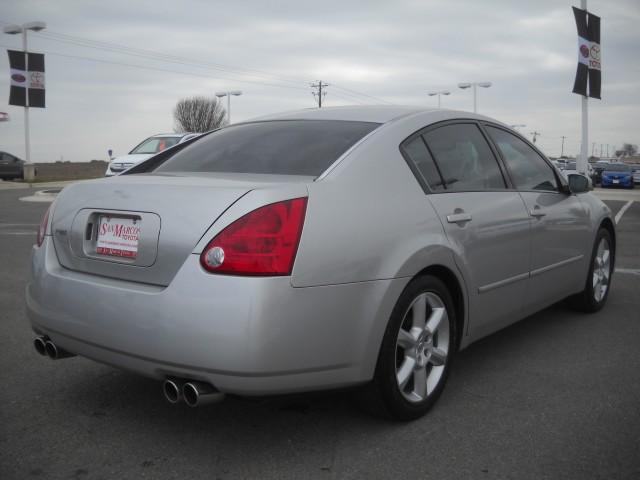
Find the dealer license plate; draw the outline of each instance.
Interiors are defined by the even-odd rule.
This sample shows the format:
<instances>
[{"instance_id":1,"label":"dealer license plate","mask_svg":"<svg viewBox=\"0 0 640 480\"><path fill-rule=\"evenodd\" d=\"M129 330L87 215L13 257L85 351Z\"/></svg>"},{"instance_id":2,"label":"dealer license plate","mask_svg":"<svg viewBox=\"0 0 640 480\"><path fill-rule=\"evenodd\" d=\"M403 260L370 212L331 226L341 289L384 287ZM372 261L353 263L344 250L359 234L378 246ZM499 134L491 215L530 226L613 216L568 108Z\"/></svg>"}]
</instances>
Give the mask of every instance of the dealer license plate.
<instances>
[{"instance_id":1,"label":"dealer license plate","mask_svg":"<svg viewBox=\"0 0 640 480\"><path fill-rule=\"evenodd\" d=\"M136 259L137 255L141 221L137 219L108 216L99 216L99 222L96 249L97 254Z\"/></svg>"}]
</instances>

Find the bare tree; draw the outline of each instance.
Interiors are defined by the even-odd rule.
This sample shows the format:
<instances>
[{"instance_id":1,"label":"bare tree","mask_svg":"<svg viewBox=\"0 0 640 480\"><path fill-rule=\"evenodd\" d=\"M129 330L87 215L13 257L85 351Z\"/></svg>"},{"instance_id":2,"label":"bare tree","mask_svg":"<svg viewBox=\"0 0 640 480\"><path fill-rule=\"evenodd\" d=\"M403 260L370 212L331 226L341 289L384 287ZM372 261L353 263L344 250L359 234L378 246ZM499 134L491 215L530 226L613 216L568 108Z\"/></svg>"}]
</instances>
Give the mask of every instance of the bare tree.
<instances>
[{"instance_id":1,"label":"bare tree","mask_svg":"<svg viewBox=\"0 0 640 480\"><path fill-rule=\"evenodd\" d=\"M175 122L175 132L184 132L203 133L220 127L228 123L226 111L217 98L209 98L202 96L195 96L193 97L180 99L175 106L173 114Z\"/></svg>"},{"instance_id":2,"label":"bare tree","mask_svg":"<svg viewBox=\"0 0 640 480\"><path fill-rule=\"evenodd\" d=\"M619 157L630 156L634 156L638 153L638 149L637 145L632 144L628 143L624 143L622 149L614 151L615 156Z\"/></svg>"}]
</instances>

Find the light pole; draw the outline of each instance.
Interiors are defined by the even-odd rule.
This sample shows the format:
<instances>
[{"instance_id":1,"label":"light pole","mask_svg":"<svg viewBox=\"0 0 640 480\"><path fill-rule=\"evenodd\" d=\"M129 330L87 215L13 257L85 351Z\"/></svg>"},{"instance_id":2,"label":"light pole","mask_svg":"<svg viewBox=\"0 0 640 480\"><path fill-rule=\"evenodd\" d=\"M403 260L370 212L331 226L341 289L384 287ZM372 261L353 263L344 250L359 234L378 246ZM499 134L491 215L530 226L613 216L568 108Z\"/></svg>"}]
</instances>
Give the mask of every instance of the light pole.
<instances>
[{"instance_id":1,"label":"light pole","mask_svg":"<svg viewBox=\"0 0 640 480\"><path fill-rule=\"evenodd\" d=\"M221 98L226 96L227 98L227 116L228 124L232 123L231 122L231 96L238 96L242 95L242 91L236 90L238 91L216 92L215 95L216 97Z\"/></svg>"},{"instance_id":2,"label":"light pole","mask_svg":"<svg viewBox=\"0 0 640 480\"><path fill-rule=\"evenodd\" d=\"M444 95L450 95L450 91L446 90L441 90L443 91L436 91L430 92L429 91L428 96L436 96L437 94L438 100L438 108L441 108L441 96Z\"/></svg>"},{"instance_id":3,"label":"light pole","mask_svg":"<svg viewBox=\"0 0 640 480\"><path fill-rule=\"evenodd\" d=\"M473 87L473 102L474 110L473 108L474 113L477 113L477 87L488 88L492 86L492 82L468 82L464 83L458 83L458 87L462 89L466 89L472 87Z\"/></svg>"},{"instance_id":4,"label":"light pole","mask_svg":"<svg viewBox=\"0 0 640 480\"><path fill-rule=\"evenodd\" d=\"M25 59L25 71L28 67L27 33L29 30L36 31L40 31L46 28L46 23L41 21L34 21L32 22L28 22L21 25L8 25L3 28L3 32L7 34L22 34L23 48ZM24 121L25 129L25 158L26 162L30 162L30 149L29 126L29 98L28 89L29 85L27 83L27 89L25 93Z\"/></svg>"}]
</instances>

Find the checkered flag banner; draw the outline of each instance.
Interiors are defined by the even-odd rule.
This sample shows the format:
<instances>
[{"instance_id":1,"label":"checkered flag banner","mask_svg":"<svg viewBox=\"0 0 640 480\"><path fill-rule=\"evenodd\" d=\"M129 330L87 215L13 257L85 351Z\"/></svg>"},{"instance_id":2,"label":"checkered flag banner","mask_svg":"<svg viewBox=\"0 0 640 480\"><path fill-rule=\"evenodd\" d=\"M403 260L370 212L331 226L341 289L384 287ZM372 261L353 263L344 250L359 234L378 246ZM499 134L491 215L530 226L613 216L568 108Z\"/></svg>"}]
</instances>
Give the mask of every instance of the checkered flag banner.
<instances>
[{"instance_id":1,"label":"checkered flag banner","mask_svg":"<svg viewBox=\"0 0 640 480\"><path fill-rule=\"evenodd\" d=\"M10 105L45 108L45 71L44 54L34 53L28 53L27 55L22 51L8 50L9 61L10 65L10 90L9 103Z\"/></svg>"},{"instance_id":2,"label":"checkered flag banner","mask_svg":"<svg viewBox=\"0 0 640 480\"><path fill-rule=\"evenodd\" d=\"M573 10L576 22L578 35L578 62L575 80L573 89L573 93L600 99L601 97L601 56L600 33L600 17L592 14L584 10L573 7Z\"/></svg>"}]
</instances>

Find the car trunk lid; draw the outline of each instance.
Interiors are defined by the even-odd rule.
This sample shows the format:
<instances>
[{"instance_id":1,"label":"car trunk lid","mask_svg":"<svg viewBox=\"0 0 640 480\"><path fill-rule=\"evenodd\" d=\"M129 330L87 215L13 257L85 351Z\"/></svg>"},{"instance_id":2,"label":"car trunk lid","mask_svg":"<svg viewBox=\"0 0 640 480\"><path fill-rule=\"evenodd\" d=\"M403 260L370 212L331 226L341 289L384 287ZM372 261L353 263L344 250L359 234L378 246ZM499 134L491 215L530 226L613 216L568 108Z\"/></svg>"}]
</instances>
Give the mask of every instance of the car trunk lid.
<instances>
[{"instance_id":1,"label":"car trunk lid","mask_svg":"<svg viewBox=\"0 0 640 480\"><path fill-rule=\"evenodd\" d=\"M65 188L56 201L52 222L52 231L56 253L61 264L68 269L109 277L164 286L169 284L205 232L221 214L246 193L260 185L249 178L221 178L203 175L198 177L186 175L130 175L77 183Z\"/></svg>"}]
</instances>

